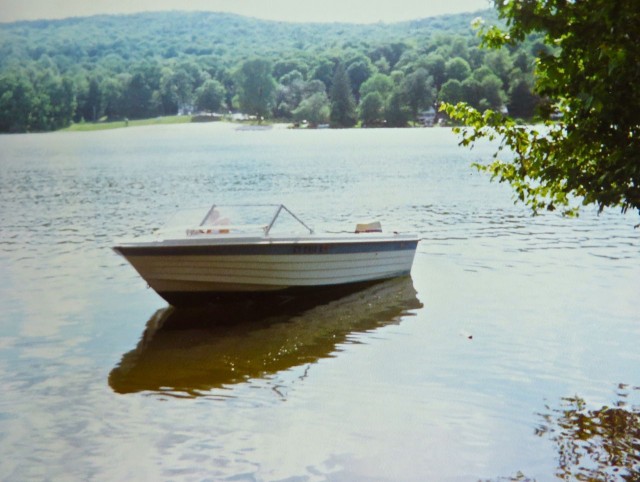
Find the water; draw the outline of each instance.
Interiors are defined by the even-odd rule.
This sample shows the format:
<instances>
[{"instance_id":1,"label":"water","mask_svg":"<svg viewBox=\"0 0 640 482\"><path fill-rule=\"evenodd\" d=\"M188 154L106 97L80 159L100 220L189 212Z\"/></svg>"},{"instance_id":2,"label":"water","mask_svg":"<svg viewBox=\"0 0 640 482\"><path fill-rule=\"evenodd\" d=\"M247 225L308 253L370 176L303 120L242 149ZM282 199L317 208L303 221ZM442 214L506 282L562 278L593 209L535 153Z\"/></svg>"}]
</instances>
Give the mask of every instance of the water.
<instances>
[{"instance_id":1,"label":"water","mask_svg":"<svg viewBox=\"0 0 640 482\"><path fill-rule=\"evenodd\" d=\"M601 462L597 455L614 447L625 456L612 480L640 468L638 413L640 377L640 244L637 215L608 212L598 216L588 208L577 220L550 214L535 217L512 203L510 191L469 168L471 162L489 158L494 150L487 144L470 151L457 147L456 137L445 129L381 130L237 130L222 123L131 128L91 133L59 133L0 137L0 299L0 480L511 480L552 480L556 474L584 474L615 465L611 458ZM285 309L263 306L174 311L163 302L110 247L120 238L149 232L179 209L215 203L283 202L318 231L351 231L356 222L380 220L384 228L418 232L421 238L411 277L331 300L313 300ZM567 441L579 438L569 422L573 397L580 402L580 413L602 427L598 437L566 457ZM610 432L604 406L631 417L619 430L630 444Z\"/></svg>"}]
</instances>

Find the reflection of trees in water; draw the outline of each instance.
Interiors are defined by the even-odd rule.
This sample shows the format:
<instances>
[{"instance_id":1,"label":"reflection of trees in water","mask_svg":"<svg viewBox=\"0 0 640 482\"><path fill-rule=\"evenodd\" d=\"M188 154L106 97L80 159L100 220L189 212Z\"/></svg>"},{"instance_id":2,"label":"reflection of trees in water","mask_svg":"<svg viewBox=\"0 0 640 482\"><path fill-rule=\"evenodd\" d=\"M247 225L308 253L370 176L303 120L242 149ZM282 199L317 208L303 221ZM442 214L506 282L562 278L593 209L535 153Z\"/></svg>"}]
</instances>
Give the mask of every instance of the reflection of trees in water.
<instances>
[{"instance_id":1,"label":"reflection of trees in water","mask_svg":"<svg viewBox=\"0 0 640 482\"><path fill-rule=\"evenodd\" d=\"M547 413L540 414L543 420L540 426L535 430L535 434L541 437L548 437L556 444L558 451L558 467L555 475L558 479L567 481L604 482L624 481L631 482L640 481L640 407L629 402L630 396L635 392L640 393L640 387L632 387L621 383L618 387L617 399L613 406L605 406L595 409L589 409L585 400L578 396L563 398L558 408L546 407ZM519 471L515 476L495 479L502 482L510 481L531 482L535 481Z\"/></svg>"},{"instance_id":2,"label":"reflection of trees in water","mask_svg":"<svg viewBox=\"0 0 640 482\"><path fill-rule=\"evenodd\" d=\"M549 437L557 445L559 458L557 476L565 480L594 481L640 481L640 407L628 404L629 392L640 388L619 384L618 399L612 407L604 406L598 409L589 409L584 399L578 396L563 398L560 408L545 407L550 412L542 415L544 421L536 431L536 435Z\"/></svg>"}]
</instances>

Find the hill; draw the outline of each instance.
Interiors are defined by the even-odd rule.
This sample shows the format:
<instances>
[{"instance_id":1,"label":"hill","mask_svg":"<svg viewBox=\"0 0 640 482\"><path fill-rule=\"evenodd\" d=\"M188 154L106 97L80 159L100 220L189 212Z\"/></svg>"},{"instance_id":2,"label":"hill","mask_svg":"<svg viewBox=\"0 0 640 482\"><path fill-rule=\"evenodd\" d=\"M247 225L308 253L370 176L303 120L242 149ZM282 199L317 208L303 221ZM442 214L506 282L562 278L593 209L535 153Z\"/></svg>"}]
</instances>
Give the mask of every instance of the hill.
<instances>
[{"instance_id":1,"label":"hill","mask_svg":"<svg viewBox=\"0 0 640 482\"><path fill-rule=\"evenodd\" d=\"M365 93L380 95L378 114L368 112L367 120L355 112L364 121L385 121L391 104L395 102L400 118L398 124L406 124L443 95L449 99L476 91L474 102L505 103L514 79L531 84L532 51L519 49L498 54L480 50L470 21L480 14L491 23L496 21L495 11L489 10L478 13L451 15L391 24L292 23L261 20L230 14L202 12L171 12L77 18L47 21L29 21L0 24L0 131L8 132L58 129L72 122L93 121L105 116L112 118L139 118L194 110L247 110L254 94L242 74L242 66L259 61L268 63L267 79L258 79L272 86L263 114L294 120L296 110L315 94L325 108L332 101L331 90L337 65L343 64L348 73L354 106L362 107L361 86L371 79ZM486 89L498 88L494 93L481 93L483 81Z\"/></svg>"},{"instance_id":2,"label":"hill","mask_svg":"<svg viewBox=\"0 0 640 482\"><path fill-rule=\"evenodd\" d=\"M333 49L341 49L350 44L359 45L387 44L398 41L428 42L435 34L471 35L470 22L478 14L460 14L392 24L292 23L260 20L232 14L205 12L159 12L116 16L98 16L60 20L25 21L0 25L0 70L18 62L37 61L45 54L59 62L62 72L78 62L87 67L98 64L108 56L119 56L127 62L152 58L167 59L183 56L213 56L229 66L248 57L261 56L277 58L284 54L304 52L309 56ZM495 16L492 11L488 10L481 14Z\"/></svg>"}]
</instances>

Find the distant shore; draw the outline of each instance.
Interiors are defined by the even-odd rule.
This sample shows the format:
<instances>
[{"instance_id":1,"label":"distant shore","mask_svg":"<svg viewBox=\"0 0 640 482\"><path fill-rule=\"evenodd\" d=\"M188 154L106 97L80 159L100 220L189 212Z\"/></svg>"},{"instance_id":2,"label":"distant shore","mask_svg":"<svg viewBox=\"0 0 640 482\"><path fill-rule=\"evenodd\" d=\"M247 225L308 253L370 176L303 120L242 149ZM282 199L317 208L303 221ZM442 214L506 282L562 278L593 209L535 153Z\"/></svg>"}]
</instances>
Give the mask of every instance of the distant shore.
<instances>
[{"instance_id":1,"label":"distant shore","mask_svg":"<svg viewBox=\"0 0 640 482\"><path fill-rule=\"evenodd\" d=\"M189 123L193 120L191 116L177 116L166 116L150 118L146 119L128 120L88 122L75 123L66 128L60 130L60 132L71 132L92 131L113 129L138 126L176 124Z\"/></svg>"},{"instance_id":2,"label":"distant shore","mask_svg":"<svg viewBox=\"0 0 640 482\"><path fill-rule=\"evenodd\" d=\"M286 122L274 120L268 120L258 124L256 121L237 121L226 118L221 118L209 121L203 121L201 116L181 115L165 116L144 119L89 122L74 123L68 127L58 130L58 132L84 132L115 129L130 127L179 124L208 122L235 125L239 128L250 130L254 128L260 129L269 128L299 128L304 129L309 127L304 126L300 127L296 126L294 122ZM424 127L410 124L409 128L414 127ZM354 128L361 128L361 126L357 126Z\"/></svg>"},{"instance_id":3,"label":"distant shore","mask_svg":"<svg viewBox=\"0 0 640 482\"><path fill-rule=\"evenodd\" d=\"M130 127L195 123L203 123L200 116L180 115L174 116L164 116L145 119L129 120L87 122L75 123L68 127L59 130L58 132L84 132L115 129ZM254 128L286 128L292 126L292 123L288 123L268 121L258 124L254 121L250 122L239 122L224 118L222 119L208 122L219 124L235 125L239 128L249 129Z\"/></svg>"}]
</instances>

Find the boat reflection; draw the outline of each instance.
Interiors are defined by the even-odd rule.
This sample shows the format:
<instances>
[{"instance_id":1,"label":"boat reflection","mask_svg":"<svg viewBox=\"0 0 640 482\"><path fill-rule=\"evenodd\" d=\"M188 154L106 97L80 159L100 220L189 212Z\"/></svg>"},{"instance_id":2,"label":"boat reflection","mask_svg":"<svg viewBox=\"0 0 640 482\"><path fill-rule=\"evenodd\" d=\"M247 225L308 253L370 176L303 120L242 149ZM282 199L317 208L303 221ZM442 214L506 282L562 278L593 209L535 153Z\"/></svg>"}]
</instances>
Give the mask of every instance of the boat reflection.
<instances>
[{"instance_id":1,"label":"boat reflection","mask_svg":"<svg viewBox=\"0 0 640 482\"><path fill-rule=\"evenodd\" d=\"M338 344L346 342L350 334L370 331L382 326L398 322L412 310L422 307L410 277L403 277L377 283L354 292L332 291L302 298L258 300L211 305L197 308L163 308L152 315L137 347L123 356L120 362L109 374L109 384L114 391L121 394L146 391L183 396L199 396L214 388L242 382L254 378L262 378L274 373L330 356Z\"/></svg>"}]
</instances>

